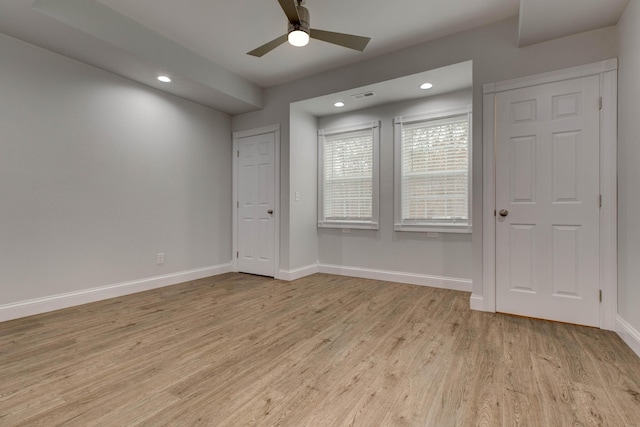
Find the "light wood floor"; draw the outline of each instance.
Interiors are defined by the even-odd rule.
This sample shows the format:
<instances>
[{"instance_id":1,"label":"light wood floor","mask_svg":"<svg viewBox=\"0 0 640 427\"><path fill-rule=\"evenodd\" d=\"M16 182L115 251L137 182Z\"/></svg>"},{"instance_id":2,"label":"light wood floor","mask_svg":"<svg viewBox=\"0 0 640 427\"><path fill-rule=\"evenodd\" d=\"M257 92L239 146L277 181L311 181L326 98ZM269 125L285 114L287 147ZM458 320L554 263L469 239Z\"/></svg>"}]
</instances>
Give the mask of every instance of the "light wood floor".
<instances>
[{"instance_id":1,"label":"light wood floor","mask_svg":"<svg viewBox=\"0 0 640 427\"><path fill-rule=\"evenodd\" d=\"M242 274L229 274L0 324L0 425L50 426L213 425L360 426L564 426L583 425L640 426L640 359L613 333L584 327L470 311L468 293L319 274L290 283Z\"/></svg>"}]
</instances>

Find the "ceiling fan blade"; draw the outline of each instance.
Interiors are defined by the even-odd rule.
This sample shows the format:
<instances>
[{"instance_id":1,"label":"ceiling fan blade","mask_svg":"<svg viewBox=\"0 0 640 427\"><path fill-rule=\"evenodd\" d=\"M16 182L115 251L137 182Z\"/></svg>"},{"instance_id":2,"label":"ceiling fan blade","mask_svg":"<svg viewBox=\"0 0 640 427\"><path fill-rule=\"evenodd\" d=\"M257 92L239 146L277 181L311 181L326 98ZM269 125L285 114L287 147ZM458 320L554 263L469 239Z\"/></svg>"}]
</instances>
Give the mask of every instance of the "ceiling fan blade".
<instances>
[{"instance_id":1,"label":"ceiling fan blade","mask_svg":"<svg viewBox=\"0 0 640 427\"><path fill-rule=\"evenodd\" d=\"M335 32L312 29L310 31L310 37L319 40L349 48L360 51L363 51L369 42L371 38Z\"/></svg>"},{"instance_id":2,"label":"ceiling fan blade","mask_svg":"<svg viewBox=\"0 0 640 427\"><path fill-rule=\"evenodd\" d=\"M295 4L296 0L278 0L279 3L285 14L290 22L295 25L300 23L300 20L297 9Z\"/></svg>"},{"instance_id":3,"label":"ceiling fan blade","mask_svg":"<svg viewBox=\"0 0 640 427\"><path fill-rule=\"evenodd\" d=\"M247 53L249 55L257 57L261 57L272 50L279 46L287 41L289 35L285 34Z\"/></svg>"}]
</instances>

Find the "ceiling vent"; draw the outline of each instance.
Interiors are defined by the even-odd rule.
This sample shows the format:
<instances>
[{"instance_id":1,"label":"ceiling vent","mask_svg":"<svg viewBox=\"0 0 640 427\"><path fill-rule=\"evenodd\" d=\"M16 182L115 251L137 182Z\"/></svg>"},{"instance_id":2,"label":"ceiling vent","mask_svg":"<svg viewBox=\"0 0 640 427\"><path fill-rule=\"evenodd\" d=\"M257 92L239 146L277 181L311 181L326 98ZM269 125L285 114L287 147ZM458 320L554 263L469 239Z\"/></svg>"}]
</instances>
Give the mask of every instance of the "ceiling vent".
<instances>
[{"instance_id":1,"label":"ceiling vent","mask_svg":"<svg viewBox=\"0 0 640 427\"><path fill-rule=\"evenodd\" d=\"M371 91L367 91L362 93L351 95L352 98L356 100L364 99L367 98L375 96L375 93Z\"/></svg>"}]
</instances>

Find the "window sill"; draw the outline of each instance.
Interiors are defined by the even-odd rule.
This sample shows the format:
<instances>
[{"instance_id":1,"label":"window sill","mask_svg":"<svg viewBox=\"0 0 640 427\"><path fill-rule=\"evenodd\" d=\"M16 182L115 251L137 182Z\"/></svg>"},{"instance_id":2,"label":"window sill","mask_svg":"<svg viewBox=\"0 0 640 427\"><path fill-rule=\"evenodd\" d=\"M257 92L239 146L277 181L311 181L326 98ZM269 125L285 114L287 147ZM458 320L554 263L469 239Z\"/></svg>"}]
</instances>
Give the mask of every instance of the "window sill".
<instances>
[{"instance_id":1,"label":"window sill","mask_svg":"<svg viewBox=\"0 0 640 427\"><path fill-rule=\"evenodd\" d=\"M472 234L472 227L468 225L447 225L439 224L427 225L423 224L417 225L395 224L394 229L401 232L428 232L447 233L468 234Z\"/></svg>"},{"instance_id":2,"label":"window sill","mask_svg":"<svg viewBox=\"0 0 640 427\"><path fill-rule=\"evenodd\" d=\"M369 223L347 222L318 222L318 228L324 228L347 229L354 229L375 230L379 230L379 223Z\"/></svg>"}]
</instances>

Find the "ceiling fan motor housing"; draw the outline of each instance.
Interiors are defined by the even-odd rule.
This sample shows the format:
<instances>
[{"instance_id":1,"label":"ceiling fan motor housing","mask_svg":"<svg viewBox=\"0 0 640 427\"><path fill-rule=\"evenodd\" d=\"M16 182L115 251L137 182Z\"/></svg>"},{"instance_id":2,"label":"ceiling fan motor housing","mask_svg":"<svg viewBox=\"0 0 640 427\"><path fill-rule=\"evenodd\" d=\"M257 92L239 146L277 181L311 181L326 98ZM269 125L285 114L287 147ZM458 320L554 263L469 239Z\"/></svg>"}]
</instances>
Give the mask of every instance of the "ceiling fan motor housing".
<instances>
[{"instance_id":1,"label":"ceiling fan motor housing","mask_svg":"<svg viewBox=\"0 0 640 427\"><path fill-rule=\"evenodd\" d=\"M307 8L303 6L297 6L297 10L299 19L299 24L292 24L290 21L288 24L288 33L289 33L295 30L299 30L303 31L308 34L310 34L310 17L309 12Z\"/></svg>"}]
</instances>

